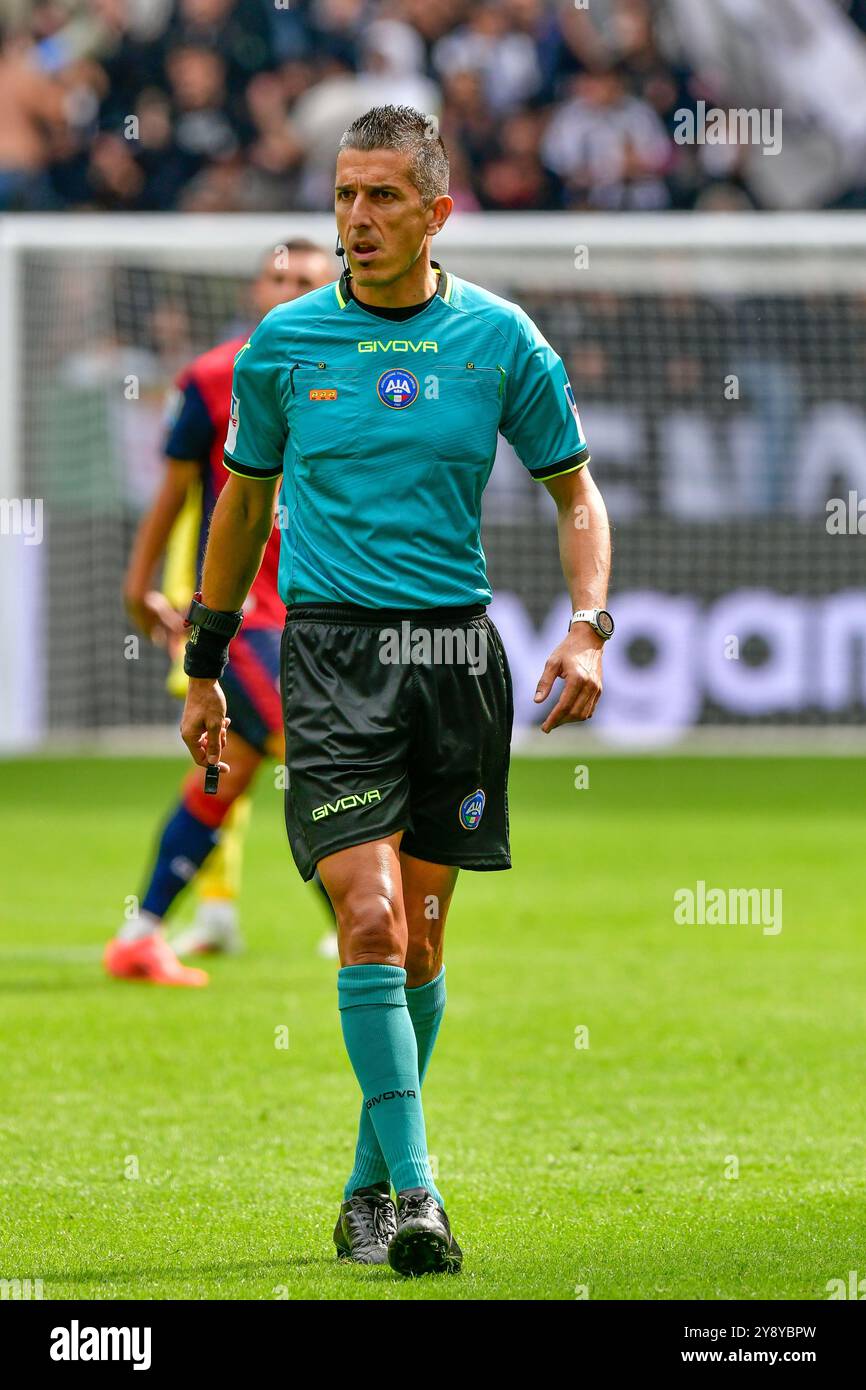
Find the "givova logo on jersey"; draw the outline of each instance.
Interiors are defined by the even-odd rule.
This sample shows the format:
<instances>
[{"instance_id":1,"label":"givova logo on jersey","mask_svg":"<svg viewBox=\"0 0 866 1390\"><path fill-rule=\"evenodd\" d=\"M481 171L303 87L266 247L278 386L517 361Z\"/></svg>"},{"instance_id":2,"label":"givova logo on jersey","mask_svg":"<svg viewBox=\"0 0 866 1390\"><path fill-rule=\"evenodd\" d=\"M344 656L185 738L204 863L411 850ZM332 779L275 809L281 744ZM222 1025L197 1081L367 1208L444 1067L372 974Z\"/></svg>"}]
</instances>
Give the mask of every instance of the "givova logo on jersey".
<instances>
[{"instance_id":1,"label":"givova logo on jersey","mask_svg":"<svg viewBox=\"0 0 866 1390\"><path fill-rule=\"evenodd\" d=\"M413 404L418 397L420 388L418 380L413 373L401 368L392 368L382 373L377 382L377 393L383 404L393 409L403 409Z\"/></svg>"}]
</instances>

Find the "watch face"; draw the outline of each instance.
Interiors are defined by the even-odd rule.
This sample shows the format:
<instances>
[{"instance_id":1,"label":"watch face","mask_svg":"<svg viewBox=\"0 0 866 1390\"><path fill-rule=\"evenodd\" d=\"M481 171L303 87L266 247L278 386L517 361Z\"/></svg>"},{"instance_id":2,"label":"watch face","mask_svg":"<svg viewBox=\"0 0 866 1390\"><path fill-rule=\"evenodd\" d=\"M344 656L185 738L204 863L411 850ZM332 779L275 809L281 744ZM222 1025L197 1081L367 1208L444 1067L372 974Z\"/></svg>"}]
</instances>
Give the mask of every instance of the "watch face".
<instances>
[{"instance_id":1,"label":"watch face","mask_svg":"<svg viewBox=\"0 0 866 1390\"><path fill-rule=\"evenodd\" d=\"M606 638L612 636L614 629L614 621L610 613L605 610L598 610L596 617L598 627L602 635Z\"/></svg>"}]
</instances>

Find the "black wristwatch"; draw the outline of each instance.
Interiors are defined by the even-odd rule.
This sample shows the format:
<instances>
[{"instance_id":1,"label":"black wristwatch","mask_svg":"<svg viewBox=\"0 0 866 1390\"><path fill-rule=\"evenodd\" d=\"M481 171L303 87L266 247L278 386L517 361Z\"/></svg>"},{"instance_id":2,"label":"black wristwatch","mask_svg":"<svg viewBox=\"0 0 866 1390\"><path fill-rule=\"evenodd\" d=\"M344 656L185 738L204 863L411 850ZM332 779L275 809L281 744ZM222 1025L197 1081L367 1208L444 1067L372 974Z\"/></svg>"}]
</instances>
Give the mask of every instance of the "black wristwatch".
<instances>
[{"instance_id":1,"label":"black wristwatch","mask_svg":"<svg viewBox=\"0 0 866 1390\"><path fill-rule=\"evenodd\" d=\"M201 602L202 594L200 590L193 595L185 622L185 626L202 629L224 639L228 643L236 636L241 627L243 620L243 611L228 612L211 609Z\"/></svg>"}]
</instances>

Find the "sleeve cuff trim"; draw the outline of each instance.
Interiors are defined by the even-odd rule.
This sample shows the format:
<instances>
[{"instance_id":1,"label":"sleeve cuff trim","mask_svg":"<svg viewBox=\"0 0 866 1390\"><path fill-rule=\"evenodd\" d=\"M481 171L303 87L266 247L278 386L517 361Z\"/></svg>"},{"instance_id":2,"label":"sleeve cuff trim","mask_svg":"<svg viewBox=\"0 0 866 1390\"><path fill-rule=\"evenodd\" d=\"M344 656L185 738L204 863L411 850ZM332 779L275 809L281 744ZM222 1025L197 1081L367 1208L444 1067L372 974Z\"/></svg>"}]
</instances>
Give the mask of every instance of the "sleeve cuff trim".
<instances>
[{"instance_id":1,"label":"sleeve cuff trim","mask_svg":"<svg viewBox=\"0 0 866 1390\"><path fill-rule=\"evenodd\" d=\"M552 463L539 468L529 470L531 477L537 481L545 481L579 469L586 465L591 459L588 447L584 446L578 453L561 460Z\"/></svg>"},{"instance_id":2,"label":"sleeve cuff trim","mask_svg":"<svg viewBox=\"0 0 866 1390\"><path fill-rule=\"evenodd\" d=\"M262 481L272 481L283 476L283 467L275 471L265 472L258 468L249 466L231 458L224 452L223 457L223 464L228 471L238 476L256 479Z\"/></svg>"}]
</instances>

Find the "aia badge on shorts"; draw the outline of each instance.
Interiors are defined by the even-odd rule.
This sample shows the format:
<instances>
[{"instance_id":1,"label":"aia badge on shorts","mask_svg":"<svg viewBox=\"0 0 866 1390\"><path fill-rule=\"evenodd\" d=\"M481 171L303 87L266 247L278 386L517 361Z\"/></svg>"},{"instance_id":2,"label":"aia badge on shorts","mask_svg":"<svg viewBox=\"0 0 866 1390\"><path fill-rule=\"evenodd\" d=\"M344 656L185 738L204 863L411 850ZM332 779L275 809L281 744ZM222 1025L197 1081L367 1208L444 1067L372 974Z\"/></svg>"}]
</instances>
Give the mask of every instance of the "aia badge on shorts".
<instances>
[{"instance_id":1,"label":"aia badge on shorts","mask_svg":"<svg viewBox=\"0 0 866 1390\"><path fill-rule=\"evenodd\" d=\"M482 817L486 802L485 792L480 788L464 798L459 807L459 818L461 826L465 829L471 831L477 829Z\"/></svg>"},{"instance_id":2,"label":"aia badge on shorts","mask_svg":"<svg viewBox=\"0 0 866 1390\"><path fill-rule=\"evenodd\" d=\"M419 395L419 383L415 375L404 369L396 369L392 368L384 372L379 378L377 384L377 392L380 400L391 409L404 409L413 404Z\"/></svg>"}]
</instances>

